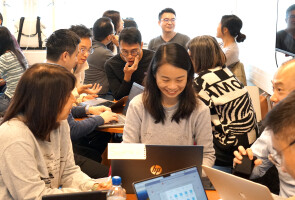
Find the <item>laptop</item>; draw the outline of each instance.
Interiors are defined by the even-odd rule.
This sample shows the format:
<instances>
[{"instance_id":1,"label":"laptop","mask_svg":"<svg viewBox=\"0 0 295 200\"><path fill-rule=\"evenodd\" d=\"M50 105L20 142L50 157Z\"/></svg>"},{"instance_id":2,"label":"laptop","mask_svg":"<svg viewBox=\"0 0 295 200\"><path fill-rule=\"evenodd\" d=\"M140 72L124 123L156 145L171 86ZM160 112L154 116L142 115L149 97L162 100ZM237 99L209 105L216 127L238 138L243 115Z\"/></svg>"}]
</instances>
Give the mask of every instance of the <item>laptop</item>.
<instances>
[{"instance_id":1,"label":"laptop","mask_svg":"<svg viewBox=\"0 0 295 200\"><path fill-rule=\"evenodd\" d=\"M125 123L125 121L127 110L129 106L131 100L136 96L142 93L144 89L144 87L134 82L132 86L129 94L125 101L126 103L123 109L122 111L121 109L122 114L119 113L118 116L118 121L112 121L108 123L104 124L98 127L101 128L105 128L120 127L124 127ZM113 109L112 107L113 112L116 112Z\"/></svg>"},{"instance_id":2,"label":"laptop","mask_svg":"<svg viewBox=\"0 0 295 200\"><path fill-rule=\"evenodd\" d=\"M82 192L68 193L56 194L46 195L42 197L42 200L86 200L84 199L91 200L106 200L106 197L107 191L90 191L88 192Z\"/></svg>"},{"instance_id":3,"label":"laptop","mask_svg":"<svg viewBox=\"0 0 295 200\"><path fill-rule=\"evenodd\" d=\"M203 156L203 146L192 145L186 146L162 145L146 145L146 160L118 159L111 159L111 172L112 176L120 176L122 179L122 186L126 189L127 193L135 193L132 187L132 183L136 181L141 180L165 173L192 166L196 165L201 177L201 168Z\"/></svg>"},{"instance_id":4,"label":"laptop","mask_svg":"<svg viewBox=\"0 0 295 200\"><path fill-rule=\"evenodd\" d=\"M251 181L219 170L203 165L201 166L205 172L214 186L220 196L224 200L255 200L259 199L268 200L281 200L285 198L283 198L273 194L271 194L270 190L265 186Z\"/></svg>"},{"instance_id":5,"label":"laptop","mask_svg":"<svg viewBox=\"0 0 295 200\"><path fill-rule=\"evenodd\" d=\"M133 183L133 187L138 200L144 200L151 199L149 200L171 199L197 200L199 199L204 200L208 200L206 193L204 189L196 166L191 166L193 167L186 168L168 173L158 176L143 180L139 181Z\"/></svg>"}]
</instances>

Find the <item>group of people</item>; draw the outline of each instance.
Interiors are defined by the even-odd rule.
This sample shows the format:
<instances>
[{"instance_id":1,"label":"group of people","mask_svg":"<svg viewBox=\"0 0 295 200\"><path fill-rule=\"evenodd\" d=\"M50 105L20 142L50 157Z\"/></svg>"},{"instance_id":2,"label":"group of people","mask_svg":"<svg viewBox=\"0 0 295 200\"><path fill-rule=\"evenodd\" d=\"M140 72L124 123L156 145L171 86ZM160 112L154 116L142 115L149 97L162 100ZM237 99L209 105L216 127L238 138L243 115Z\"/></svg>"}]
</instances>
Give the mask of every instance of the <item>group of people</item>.
<instances>
[{"instance_id":1,"label":"group of people","mask_svg":"<svg viewBox=\"0 0 295 200\"><path fill-rule=\"evenodd\" d=\"M215 38L209 35L199 36L192 39L185 35L175 32L176 13L172 8L166 8L159 13L159 24L162 29L162 35L150 41L148 49L144 49L140 31L135 27L124 28L120 13L116 11L107 11L93 24L92 31L83 25L77 25L58 30L48 37L46 45L46 63L39 63L29 66L7 27L0 26L0 44L7 44L0 51L0 73L7 83L7 89L0 97L7 100L4 117L0 123L0 199L39 199L46 194L80 191L86 191L92 188L95 182L92 178L108 176L108 168L100 164L101 155L110 139L110 133L99 132L96 128L100 125L118 119L117 114L112 112L110 108L103 106L78 106L81 102L98 96L107 99L120 99L129 94L133 81L144 86L144 92L131 101L128 109L123 134L123 143L134 143L176 145L204 145L203 164L210 166L216 165L230 168L242 162L241 155L248 154L251 159L255 154L259 159L254 162L259 166L254 169L253 176L261 176L271 164L267 161L268 152L277 157L277 152L287 152L285 143L294 144L292 136L284 143L285 134L290 134L291 128L286 130L280 123L271 123L286 117L285 113L277 120L274 115L287 103L278 104L267 117L266 123L267 129L259 136L255 112L249 95L243 83L231 70L239 62L237 42L242 42L246 36L240 32L242 21L235 15L223 16L217 30L217 36L223 40L223 44L219 44ZM291 60L279 69L273 80L274 90L272 101L276 103L286 97L287 102L292 101L287 96L295 87L293 77L295 61ZM294 196L292 189L293 179L285 174L281 177L281 196ZM73 118L86 117L90 114L95 116L78 121ZM110 182L99 184L99 188L107 188ZM286 119L285 125L294 124ZM292 176L291 168L286 167Z\"/></svg>"}]
</instances>

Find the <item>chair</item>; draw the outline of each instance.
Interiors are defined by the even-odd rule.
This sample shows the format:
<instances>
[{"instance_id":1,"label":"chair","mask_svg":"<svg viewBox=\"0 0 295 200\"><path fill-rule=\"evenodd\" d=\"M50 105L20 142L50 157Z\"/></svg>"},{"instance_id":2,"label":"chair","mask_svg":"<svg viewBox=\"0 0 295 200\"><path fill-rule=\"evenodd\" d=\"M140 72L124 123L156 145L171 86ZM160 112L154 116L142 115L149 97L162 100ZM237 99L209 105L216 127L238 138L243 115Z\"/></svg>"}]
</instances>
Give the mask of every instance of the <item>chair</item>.
<instances>
[{"instance_id":1,"label":"chair","mask_svg":"<svg viewBox=\"0 0 295 200\"><path fill-rule=\"evenodd\" d=\"M247 90L249 94L252 101L252 102L254 109L254 110L256 114L257 122L260 122L262 119L261 112L260 97L259 92L259 88L256 86L245 86L245 87Z\"/></svg>"},{"instance_id":2,"label":"chair","mask_svg":"<svg viewBox=\"0 0 295 200\"><path fill-rule=\"evenodd\" d=\"M243 63L242 64L239 60L238 62L232 64L228 66L228 67L240 82L245 86L247 85L246 76Z\"/></svg>"}]
</instances>

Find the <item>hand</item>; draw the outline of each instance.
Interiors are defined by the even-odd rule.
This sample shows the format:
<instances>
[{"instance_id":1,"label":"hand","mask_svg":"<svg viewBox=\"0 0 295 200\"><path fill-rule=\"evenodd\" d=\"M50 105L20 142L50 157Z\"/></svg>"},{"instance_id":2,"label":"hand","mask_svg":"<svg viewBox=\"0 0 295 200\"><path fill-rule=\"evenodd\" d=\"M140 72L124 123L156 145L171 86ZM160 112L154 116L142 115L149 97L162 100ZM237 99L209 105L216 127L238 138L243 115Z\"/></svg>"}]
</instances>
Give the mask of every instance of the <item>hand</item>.
<instances>
[{"instance_id":1,"label":"hand","mask_svg":"<svg viewBox=\"0 0 295 200\"><path fill-rule=\"evenodd\" d=\"M95 115L99 115L104 112L106 111L110 111L111 113L111 108L104 106L92 106L90 107L89 108L89 114Z\"/></svg>"},{"instance_id":2,"label":"hand","mask_svg":"<svg viewBox=\"0 0 295 200\"><path fill-rule=\"evenodd\" d=\"M111 39L113 44L115 44L118 48L119 45L119 41L118 43L119 37L118 35L113 35L113 37Z\"/></svg>"},{"instance_id":3,"label":"hand","mask_svg":"<svg viewBox=\"0 0 295 200\"><path fill-rule=\"evenodd\" d=\"M83 97L82 102L83 102L94 99L97 97L98 97L98 95L92 94L93 95L88 95Z\"/></svg>"},{"instance_id":4,"label":"hand","mask_svg":"<svg viewBox=\"0 0 295 200\"><path fill-rule=\"evenodd\" d=\"M253 153L251 149L249 148L248 148L245 150L243 146L239 146L238 149L238 151L234 151L235 159L234 157L233 164L235 168L236 164L240 164L242 163L242 159L243 159L242 155L248 155L249 159L252 160L253 160ZM260 159L256 159L254 162L255 166L261 165L262 164L262 160Z\"/></svg>"},{"instance_id":5,"label":"hand","mask_svg":"<svg viewBox=\"0 0 295 200\"><path fill-rule=\"evenodd\" d=\"M77 90L79 94L85 93L90 94L96 94L102 89L102 85L101 87L98 83L94 83L92 87L92 84L83 85L78 88L77 89Z\"/></svg>"},{"instance_id":6,"label":"hand","mask_svg":"<svg viewBox=\"0 0 295 200\"><path fill-rule=\"evenodd\" d=\"M126 64L123 70L124 72L124 79L127 83L128 82L131 80L131 77L134 72L135 71L136 71L138 67L139 59L140 56L138 54L135 58L133 65L129 67L128 62Z\"/></svg>"},{"instance_id":7,"label":"hand","mask_svg":"<svg viewBox=\"0 0 295 200\"><path fill-rule=\"evenodd\" d=\"M118 116L117 114L110 111L106 111L100 114L100 116L104 119L104 123L110 123L108 122L115 120L113 121L118 121Z\"/></svg>"},{"instance_id":8,"label":"hand","mask_svg":"<svg viewBox=\"0 0 295 200\"><path fill-rule=\"evenodd\" d=\"M95 183L92 188L93 191L104 190L109 190L111 188L112 184L112 179L110 178L108 178L106 182Z\"/></svg>"}]
</instances>

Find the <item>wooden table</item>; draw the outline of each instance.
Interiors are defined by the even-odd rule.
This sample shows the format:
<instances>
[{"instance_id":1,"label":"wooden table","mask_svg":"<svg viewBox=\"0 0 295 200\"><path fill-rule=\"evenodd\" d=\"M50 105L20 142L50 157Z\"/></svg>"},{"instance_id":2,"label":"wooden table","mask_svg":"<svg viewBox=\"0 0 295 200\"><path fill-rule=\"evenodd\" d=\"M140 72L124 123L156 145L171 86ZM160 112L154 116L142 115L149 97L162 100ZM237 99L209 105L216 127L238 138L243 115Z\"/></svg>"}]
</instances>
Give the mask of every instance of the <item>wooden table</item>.
<instances>
[{"instance_id":1,"label":"wooden table","mask_svg":"<svg viewBox=\"0 0 295 200\"><path fill-rule=\"evenodd\" d=\"M220 198L220 197L216 191L214 190L206 190L206 195L207 193L208 200L219 200ZM137 200L136 195L134 194L127 194L127 200Z\"/></svg>"},{"instance_id":2,"label":"wooden table","mask_svg":"<svg viewBox=\"0 0 295 200\"><path fill-rule=\"evenodd\" d=\"M115 133L119 133L123 134L123 127L111 128L99 128L98 126L97 130L104 132Z\"/></svg>"}]
</instances>

